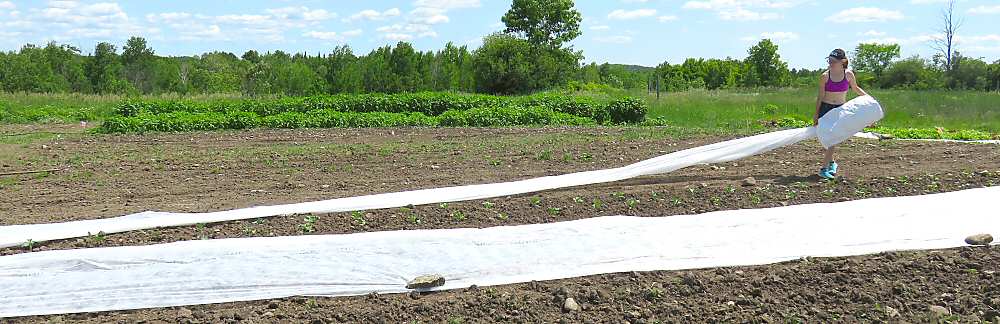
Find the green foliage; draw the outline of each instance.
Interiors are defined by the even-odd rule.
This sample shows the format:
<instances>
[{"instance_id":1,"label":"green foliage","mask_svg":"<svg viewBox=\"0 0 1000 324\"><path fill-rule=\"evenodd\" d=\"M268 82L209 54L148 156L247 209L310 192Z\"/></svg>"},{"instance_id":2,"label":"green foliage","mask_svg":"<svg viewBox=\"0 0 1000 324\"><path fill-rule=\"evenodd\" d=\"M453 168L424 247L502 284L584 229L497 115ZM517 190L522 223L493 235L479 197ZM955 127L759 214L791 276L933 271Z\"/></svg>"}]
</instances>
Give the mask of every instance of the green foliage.
<instances>
[{"instance_id":1,"label":"green foliage","mask_svg":"<svg viewBox=\"0 0 1000 324\"><path fill-rule=\"evenodd\" d=\"M782 61L778 52L778 46L768 39L764 39L752 47L748 51L748 56L745 61L749 69L747 76L745 79L745 85L752 87L765 86L783 86L788 84L788 72L787 63Z\"/></svg>"},{"instance_id":2,"label":"green foliage","mask_svg":"<svg viewBox=\"0 0 1000 324\"><path fill-rule=\"evenodd\" d=\"M521 94L565 85L571 76L575 75L578 68L578 63L582 58L582 54L567 49L538 46L525 39L520 38L513 35L501 33L495 33L484 37L482 46L474 52L473 63L477 91L481 92L499 94Z\"/></svg>"},{"instance_id":3,"label":"green foliage","mask_svg":"<svg viewBox=\"0 0 1000 324\"><path fill-rule=\"evenodd\" d=\"M942 88L944 87L943 76L943 72L935 67L925 60L918 57L912 57L894 63L884 72L882 78L879 79L879 85L886 88L893 88L923 90Z\"/></svg>"},{"instance_id":4,"label":"green foliage","mask_svg":"<svg viewBox=\"0 0 1000 324\"><path fill-rule=\"evenodd\" d=\"M98 132L110 133L193 131L223 129L242 129L258 127L277 128L327 128L431 126L450 126L502 127L529 125L592 125L598 123L638 123L642 121L648 108L640 99L622 98L604 105L593 99L548 93L522 97L501 97L485 95L464 95L448 93L408 93L404 94L365 94L286 98L270 100L237 100L227 99L203 101L181 100L125 100L114 109L115 116L106 119Z\"/></svg>"},{"instance_id":5,"label":"green foliage","mask_svg":"<svg viewBox=\"0 0 1000 324\"><path fill-rule=\"evenodd\" d=\"M610 103L607 109L613 123L639 123L643 121L648 110L648 106L640 100L633 98L621 98Z\"/></svg>"},{"instance_id":6,"label":"green foliage","mask_svg":"<svg viewBox=\"0 0 1000 324\"><path fill-rule=\"evenodd\" d=\"M874 74L875 78L881 78L884 71L891 64L892 60L896 59L900 57L900 46L897 44L860 43L855 49L854 58L851 62L855 70L862 72L868 72Z\"/></svg>"},{"instance_id":7,"label":"green foliage","mask_svg":"<svg viewBox=\"0 0 1000 324\"><path fill-rule=\"evenodd\" d=\"M961 140L985 140L1000 139L1000 136L994 135L988 132L973 130L962 130L952 131L942 128L895 128L877 127L866 130L877 133L890 135L895 138L906 139L938 139Z\"/></svg>"},{"instance_id":8,"label":"green foliage","mask_svg":"<svg viewBox=\"0 0 1000 324\"><path fill-rule=\"evenodd\" d=\"M521 35L534 44L540 46L551 48L561 48L564 43L571 41L582 34L579 26L583 16L574 8L574 2L570 0L514 0L509 10L501 19L507 27L505 32Z\"/></svg>"}]
</instances>

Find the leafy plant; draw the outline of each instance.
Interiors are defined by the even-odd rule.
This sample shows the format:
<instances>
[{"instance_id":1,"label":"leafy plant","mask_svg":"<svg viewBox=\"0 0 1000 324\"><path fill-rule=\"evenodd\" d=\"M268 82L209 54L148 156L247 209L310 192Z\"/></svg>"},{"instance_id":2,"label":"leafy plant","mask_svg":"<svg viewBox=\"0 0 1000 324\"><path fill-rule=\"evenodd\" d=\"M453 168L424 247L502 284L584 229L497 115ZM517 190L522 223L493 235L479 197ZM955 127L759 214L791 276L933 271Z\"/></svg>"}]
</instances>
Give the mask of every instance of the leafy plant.
<instances>
[{"instance_id":1,"label":"leafy plant","mask_svg":"<svg viewBox=\"0 0 1000 324\"><path fill-rule=\"evenodd\" d=\"M560 208L554 207L550 207L546 209L549 215L555 216L560 214L562 209Z\"/></svg>"},{"instance_id":2,"label":"leafy plant","mask_svg":"<svg viewBox=\"0 0 1000 324\"><path fill-rule=\"evenodd\" d=\"M541 207L541 203L542 199L539 197L531 197L530 200L532 206L537 207Z\"/></svg>"},{"instance_id":3,"label":"leafy plant","mask_svg":"<svg viewBox=\"0 0 1000 324\"><path fill-rule=\"evenodd\" d=\"M358 226L365 226L367 225L367 221L364 216L364 214L360 211L353 211L351 215L352 221Z\"/></svg>"},{"instance_id":4,"label":"leafy plant","mask_svg":"<svg viewBox=\"0 0 1000 324\"><path fill-rule=\"evenodd\" d=\"M592 206L595 210L599 210L603 208L603 203L599 198L595 198L592 203Z\"/></svg>"},{"instance_id":5,"label":"leafy plant","mask_svg":"<svg viewBox=\"0 0 1000 324\"><path fill-rule=\"evenodd\" d=\"M466 220L466 216L465 215L462 211L455 211L451 213L451 217L455 220L458 221L462 221Z\"/></svg>"},{"instance_id":6,"label":"leafy plant","mask_svg":"<svg viewBox=\"0 0 1000 324\"><path fill-rule=\"evenodd\" d=\"M639 201L638 200L633 198L629 198L625 203L628 208L630 209L635 208L638 204Z\"/></svg>"},{"instance_id":7,"label":"leafy plant","mask_svg":"<svg viewBox=\"0 0 1000 324\"><path fill-rule=\"evenodd\" d=\"M300 229L305 233L311 233L316 231L315 226L319 219L319 217L312 215L306 215L303 220L304 224L300 224Z\"/></svg>"}]
</instances>

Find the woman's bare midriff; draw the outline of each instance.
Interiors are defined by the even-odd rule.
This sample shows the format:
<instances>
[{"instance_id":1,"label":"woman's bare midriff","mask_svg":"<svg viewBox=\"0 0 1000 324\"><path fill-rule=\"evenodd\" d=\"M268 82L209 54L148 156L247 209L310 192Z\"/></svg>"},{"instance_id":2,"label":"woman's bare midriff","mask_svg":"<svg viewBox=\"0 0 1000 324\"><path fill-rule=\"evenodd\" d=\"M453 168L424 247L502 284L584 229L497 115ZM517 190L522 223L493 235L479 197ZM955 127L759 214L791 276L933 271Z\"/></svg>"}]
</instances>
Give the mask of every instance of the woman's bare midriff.
<instances>
[{"instance_id":1,"label":"woman's bare midriff","mask_svg":"<svg viewBox=\"0 0 1000 324\"><path fill-rule=\"evenodd\" d=\"M847 95L847 91L843 92L825 92L822 101L831 104L837 105L844 104L847 100L846 101Z\"/></svg>"}]
</instances>

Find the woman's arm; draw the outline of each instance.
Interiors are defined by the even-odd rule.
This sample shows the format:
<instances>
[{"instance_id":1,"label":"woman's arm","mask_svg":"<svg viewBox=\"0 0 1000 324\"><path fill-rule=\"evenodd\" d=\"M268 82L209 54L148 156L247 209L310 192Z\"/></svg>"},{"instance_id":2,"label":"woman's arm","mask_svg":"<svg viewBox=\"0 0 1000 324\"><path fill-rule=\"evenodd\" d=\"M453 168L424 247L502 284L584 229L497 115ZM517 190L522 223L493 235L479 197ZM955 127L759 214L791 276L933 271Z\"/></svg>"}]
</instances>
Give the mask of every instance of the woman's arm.
<instances>
[{"instance_id":1,"label":"woman's arm","mask_svg":"<svg viewBox=\"0 0 1000 324\"><path fill-rule=\"evenodd\" d=\"M817 97L815 111L813 121L814 119L814 126L818 124L819 113L821 105L822 100L825 96L825 84L827 81L828 75L825 73L823 73L820 78L818 95Z\"/></svg>"},{"instance_id":2,"label":"woman's arm","mask_svg":"<svg viewBox=\"0 0 1000 324\"><path fill-rule=\"evenodd\" d=\"M851 88L857 93L862 96L867 96L868 94L862 89L858 86L854 73L851 71L847 71L847 75Z\"/></svg>"}]
</instances>

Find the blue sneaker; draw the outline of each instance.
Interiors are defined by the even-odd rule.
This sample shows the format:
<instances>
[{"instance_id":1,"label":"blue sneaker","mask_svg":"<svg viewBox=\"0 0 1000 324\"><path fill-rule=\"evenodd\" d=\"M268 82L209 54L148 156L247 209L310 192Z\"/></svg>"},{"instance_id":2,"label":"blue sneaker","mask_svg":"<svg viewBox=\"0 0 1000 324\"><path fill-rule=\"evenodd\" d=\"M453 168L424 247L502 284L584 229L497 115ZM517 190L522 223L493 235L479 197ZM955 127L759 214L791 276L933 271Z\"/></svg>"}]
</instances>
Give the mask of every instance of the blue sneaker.
<instances>
[{"instance_id":1,"label":"blue sneaker","mask_svg":"<svg viewBox=\"0 0 1000 324\"><path fill-rule=\"evenodd\" d=\"M820 177L828 180L832 180L835 179L835 175L831 172L829 168L822 168L818 174Z\"/></svg>"},{"instance_id":2,"label":"blue sneaker","mask_svg":"<svg viewBox=\"0 0 1000 324\"><path fill-rule=\"evenodd\" d=\"M827 168L829 171L829 173L834 174L834 175L838 173L838 165L835 161L831 161L828 167Z\"/></svg>"}]
</instances>

